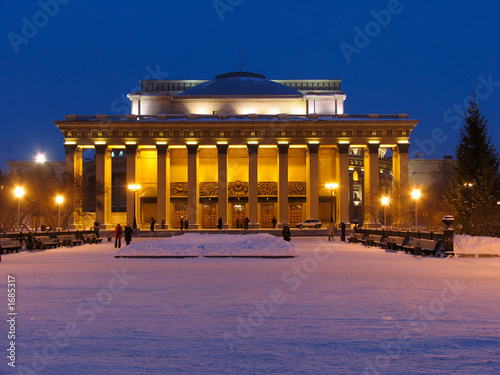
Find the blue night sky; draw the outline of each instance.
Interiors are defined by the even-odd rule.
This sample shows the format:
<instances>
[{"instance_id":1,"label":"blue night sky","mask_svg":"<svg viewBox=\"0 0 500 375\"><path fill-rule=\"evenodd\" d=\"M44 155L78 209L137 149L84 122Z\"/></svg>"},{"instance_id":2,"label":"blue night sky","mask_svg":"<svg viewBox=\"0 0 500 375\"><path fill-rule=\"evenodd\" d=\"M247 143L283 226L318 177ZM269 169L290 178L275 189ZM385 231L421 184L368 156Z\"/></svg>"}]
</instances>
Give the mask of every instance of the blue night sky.
<instances>
[{"instance_id":1,"label":"blue night sky","mask_svg":"<svg viewBox=\"0 0 500 375\"><path fill-rule=\"evenodd\" d=\"M476 87L480 109L489 120L489 130L494 142L500 145L500 73L499 69L500 43L499 5L497 1L438 1L397 0L309 1L260 0L108 1L58 0L26 1L0 0L0 42L2 98L0 102L2 134L0 142L0 168L5 170L11 144L11 160L31 160L36 152L45 152L51 160L64 160L63 137L52 121L64 119L65 114L125 114L130 110L125 95L137 89L141 78L188 79L210 79L221 73L238 70L238 42L242 44L243 71L262 72L270 79L308 78L342 78L342 90L347 94L346 114L405 113L421 121L411 137L411 154L422 152L425 158L442 158L444 154L453 154L463 121L459 116L463 110L462 104Z\"/></svg>"}]
</instances>

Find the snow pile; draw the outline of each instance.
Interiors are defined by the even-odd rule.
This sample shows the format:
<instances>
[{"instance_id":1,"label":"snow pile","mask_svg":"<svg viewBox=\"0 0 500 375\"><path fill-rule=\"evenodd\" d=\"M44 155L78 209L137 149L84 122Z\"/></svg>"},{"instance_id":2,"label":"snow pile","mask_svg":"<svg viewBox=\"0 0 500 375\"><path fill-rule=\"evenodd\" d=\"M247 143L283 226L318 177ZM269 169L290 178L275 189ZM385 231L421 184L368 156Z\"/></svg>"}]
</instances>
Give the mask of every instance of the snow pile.
<instances>
[{"instance_id":1,"label":"snow pile","mask_svg":"<svg viewBox=\"0 0 500 375\"><path fill-rule=\"evenodd\" d=\"M500 254L500 238L488 237L475 236L463 235L454 235L454 250L456 254Z\"/></svg>"},{"instance_id":2,"label":"snow pile","mask_svg":"<svg viewBox=\"0 0 500 375\"><path fill-rule=\"evenodd\" d=\"M133 243L117 252L115 256L229 256L295 256L295 252L294 245L280 238L267 234L247 234L243 235L221 234L209 234L187 233L183 235L161 239L154 239L141 242Z\"/></svg>"}]
</instances>

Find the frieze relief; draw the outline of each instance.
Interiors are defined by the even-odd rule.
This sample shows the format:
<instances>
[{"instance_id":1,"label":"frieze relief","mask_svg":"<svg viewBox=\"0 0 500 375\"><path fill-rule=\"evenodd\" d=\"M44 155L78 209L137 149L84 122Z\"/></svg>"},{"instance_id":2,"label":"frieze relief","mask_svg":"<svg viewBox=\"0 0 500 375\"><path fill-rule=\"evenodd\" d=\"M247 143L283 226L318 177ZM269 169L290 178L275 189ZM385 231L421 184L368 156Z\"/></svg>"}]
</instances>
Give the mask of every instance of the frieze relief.
<instances>
[{"instance_id":1,"label":"frieze relief","mask_svg":"<svg viewBox=\"0 0 500 375\"><path fill-rule=\"evenodd\" d=\"M186 182L174 182L176 183L171 183L171 191L170 195L173 196L187 196L188 194L188 183Z\"/></svg>"},{"instance_id":2,"label":"frieze relief","mask_svg":"<svg viewBox=\"0 0 500 375\"><path fill-rule=\"evenodd\" d=\"M306 182L288 182L288 195L291 196L302 196L306 195Z\"/></svg>"},{"instance_id":3,"label":"frieze relief","mask_svg":"<svg viewBox=\"0 0 500 375\"><path fill-rule=\"evenodd\" d=\"M218 183L216 182L201 182L199 185L199 191L200 189L199 195L203 197L210 196L217 196L218 194Z\"/></svg>"},{"instance_id":4,"label":"frieze relief","mask_svg":"<svg viewBox=\"0 0 500 375\"><path fill-rule=\"evenodd\" d=\"M277 183L275 182L259 182L258 185L258 195L261 196L277 196L278 194L278 190Z\"/></svg>"},{"instance_id":5,"label":"frieze relief","mask_svg":"<svg viewBox=\"0 0 500 375\"><path fill-rule=\"evenodd\" d=\"M238 197L247 196L248 194L248 182L243 182L239 180L236 180L238 181L228 183L228 196L231 197Z\"/></svg>"}]
</instances>

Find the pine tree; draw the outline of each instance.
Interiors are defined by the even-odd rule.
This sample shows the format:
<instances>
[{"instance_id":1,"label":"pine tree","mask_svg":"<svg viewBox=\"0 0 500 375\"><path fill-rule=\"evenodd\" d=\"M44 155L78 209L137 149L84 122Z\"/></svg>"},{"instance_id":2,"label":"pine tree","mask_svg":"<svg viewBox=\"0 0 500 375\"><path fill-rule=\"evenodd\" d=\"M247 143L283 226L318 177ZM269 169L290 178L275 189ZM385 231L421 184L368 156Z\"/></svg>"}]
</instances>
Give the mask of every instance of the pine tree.
<instances>
[{"instance_id":1,"label":"pine tree","mask_svg":"<svg viewBox=\"0 0 500 375\"><path fill-rule=\"evenodd\" d=\"M474 93L473 98L465 114L465 124L461 131L459 143L456 149L456 155L457 163L454 169L454 183L449 190L447 196L447 202L454 215L460 232L472 235L499 235L500 206L496 203L500 200L500 174L499 170L500 164L499 155L488 133L487 120L479 111Z\"/></svg>"}]
</instances>

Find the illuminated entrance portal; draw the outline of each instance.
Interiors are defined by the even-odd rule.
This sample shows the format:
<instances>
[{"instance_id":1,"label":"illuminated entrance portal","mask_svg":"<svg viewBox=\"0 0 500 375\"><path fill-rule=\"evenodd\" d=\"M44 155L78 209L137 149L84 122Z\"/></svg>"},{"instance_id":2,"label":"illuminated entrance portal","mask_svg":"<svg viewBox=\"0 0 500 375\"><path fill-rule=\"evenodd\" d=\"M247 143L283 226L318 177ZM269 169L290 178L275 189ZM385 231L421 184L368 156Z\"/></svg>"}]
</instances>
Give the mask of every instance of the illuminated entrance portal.
<instances>
[{"instance_id":1,"label":"illuminated entrance portal","mask_svg":"<svg viewBox=\"0 0 500 375\"><path fill-rule=\"evenodd\" d=\"M213 203L209 204L204 204L203 207L203 220L202 224L203 228L216 228L218 219L217 216L217 204Z\"/></svg>"},{"instance_id":2,"label":"illuminated entrance portal","mask_svg":"<svg viewBox=\"0 0 500 375\"><path fill-rule=\"evenodd\" d=\"M241 228L243 227L245 218L246 218L245 213L245 209L244 204L238 204L232 204L232 227L235 228Z\"/></svg>"},{"instance_id":3,"label":"illuminated entrance portal","mask_svg":"<svg viewBox=\"0 0 500 375\"><path fill-rule=\"evenodd\" d=\"M292 204L288 207L290 208L289 213L290 218L289 223L291 227L295 227L297 223L299 223L303 222L303 217L302 212L303 212L301 204Z\"/></svg>"},{"instance_id":4,"label":"illuminated entrance portal","mask_svg":"<svg viewBox=\"0 0 500 375\"><path fill-rule=\"evenodd\" d=\"M275 218L274 207L274 203L262 203L261 206L260 226L263 228L272 228L272 220L274 216Z\"/></svg>"}]
</instances>

